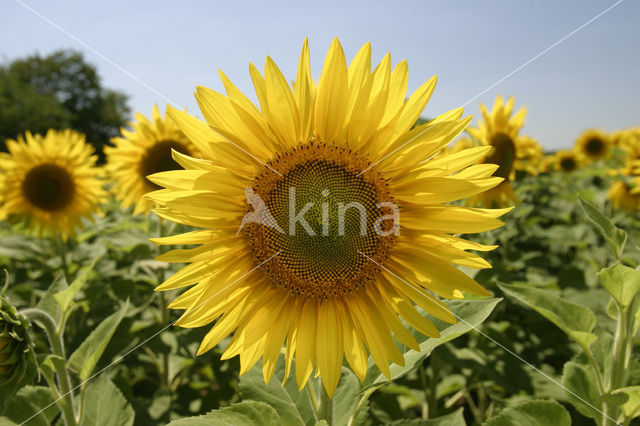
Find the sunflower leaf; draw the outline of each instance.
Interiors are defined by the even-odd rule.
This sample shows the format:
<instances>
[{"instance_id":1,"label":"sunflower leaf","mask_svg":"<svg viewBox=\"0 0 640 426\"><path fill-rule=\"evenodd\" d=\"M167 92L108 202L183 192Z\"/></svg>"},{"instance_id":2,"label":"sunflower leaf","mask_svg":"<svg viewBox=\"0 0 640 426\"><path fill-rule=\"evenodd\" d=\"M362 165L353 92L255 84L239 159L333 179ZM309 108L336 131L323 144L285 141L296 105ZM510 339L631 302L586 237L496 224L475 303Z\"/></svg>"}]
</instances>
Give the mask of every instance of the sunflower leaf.
<instances>
[{"instance_id":1,"label":"sunflower leaf","mask_svg":"<svg viewBox=\"0 0 640 426\"><path fill-rule=\"evenodd\" d=\"M259 361L256 366L240 377L240 392L244 400L248 399L265 402L276 409L283 425L302 426L310 425L315 425L315 418L309 397L306 392L299 391L295 380L290 379L285 382L284 386L281 385L284 378L284 362L281 356L277 364L272 378L268 385L265 386L262 371L262 366Z\"/></svg>"},{"instance_id":2,"label":"sunflower leaf","mask_svg":"<svg viewBox=\"0 0 640 426\"><path fill-rule=\"evenodd\" d=\"M571 418L568 412L563 406L556 402L538 400L540 401L528 401L512 407L506 408L483 424L485 426L517 426L521 425L544 426L552 424L559 426L571 426Z\"/></svg>"},{"instance_id":3,"label":"sunflower leaf","mask_svg":"<svg viewBox=\"0 0 640 426\"><path fill-rule=\"evenodd\" d=\"M466 426L463 414L464 408L459 408L459 409L449 414L433 418L427 419L396 420L388 425L390 426Z\"/></svg>"},{"instance_id":4,"label":"sunflower leaf","mask_svg":"<svg viewBox=\"0 0 640 426\"><path fill-rule=\"evenodd\" d=\"M440 331L440 338L429 338L416 332L414 336L420 345L420 353L406 347L402 347L405 362L405 366L391 365L390 369L392 381L397 379L407 374L432 353L434 349L466 333L480 325L491 313L495 307L502 299L497 297L492 299L478 300L448 301L445 303L458 319L458 323L452 325L439 320L427 314L424 315L437 326ZM363 385L361 393L372 387L378 387L391 381L384 376L371 360Z\"/></svg>"},{"instance_id":5,"label":"sunflower leaf","mask_svg":"<svg viewBox=\"0 0 640 426\"><path fill-rule=\"evenodd\" d=\"M84 380L89 378L117 328L124 317L128 307L128 302L123 304L119 311L108 317L99 324L73 353L69 359L69 367L78 373L80 378Z\"/></svg>"},{"instance_id":6,"label":"sunflower leaf","mask_svg":"<svg viewBox=\"0 0 640 426\"><path fill-rule=\"evenodd\" d=\"M627 308L631 303L640 288L640 272L619 263L608 268L602 269L599 274L600 281L603 287L607 290L620 306Z\"/></svg>"},{"instance_id":7,"label":"sunflower leaf","mask_svg":"<svg viewBox=\"0 0 640 426\"><path fill-rule=\"evenodd\" d=\"M591 222L595 224L598 230L609 244L614 252L617 259L621 258L627 239L627 233L624 231L616 227L611 220L604 215L596 206L579 197L582 208Z\"/></svg>"},{"instance_id":8,"label":"sunflower leaf","mask_svg":"<svg viewBox=\"0 0 640 426\"><path fill-rule=\"evenodd\" d=\"M58 406L54 404L55 398L50 388L41 386L25 386L17 392L15 396L9 400L0 419L0 424L4 425L9 424L21 424L30 418L28 425L43 426L49 426L55 418L60 412Z\"/></svg>"},{"instance_id":9,"label":"sunflower leaf","mask_svg":"<svg viewBox=\"0 0 640 426\"><path fill-rule=\"evenodd\" d=\"M590 367L574 361L569 361L564 365L564 369L562 377L562 384L567 390L567 396L570 403L575 407L577 411L586 416L598 421L602 418L600 394L596 384L596 378L593 371Z\"/></svg>"},{"instance_id":10,"label":"sunflower leaf","mask_svg":"<svg viewBox=\"0 0 640 426\"><path fill-rule=\"evenodd\" d=\"M529 285L515 284L499 284L500 289L507 295L515 299L527 307L537 312L558 327L573 339L587 352L589 346L598 338L592 331L596 323L596 319L594 314L588 307L570 302L564 300L548 291L537 289Z\"/></svg>"},{"instance_id":11,"label":"sunflower leaf","mask_svg":"<svg viewBox=\"0 0 640 426\"><path fill-rule=\"evenodd\" d=\"M58 305L62 313L63 317L68 314L73 305L73 301L75 296L82 288L87 281L99 258L94 258L92 262L88 265L83 267L74 281L65 289L53 295L54 299Z\"/></svg>"},{"instance_id":12,"label":"sunflower leaf","mask_svg":"<svg viewBox=\"0 0 640 426\"><path fill-rule=\"evenodd\" d=\"M92 381L82 393L82 417L79 424L81 426L130 426L134 423L135 413L132 407L115 384L105 376L101 375L96 380Z\"/></svg>"},{"instance_id":13,"label":"sunflower leaf","mask_svg":"<svg viewBox=\"0 0 640 426\"><path fill-rule=\"evenodd\" d=\"M286 425L289 423L282 422L278 412L272 407L266 403L255 401L243 401L243 402L212 411L204 415L191 417L182 418L169 423L168 426L225 426L230 425L253 426L271 426Z\"/></svg>"}]
</instances>

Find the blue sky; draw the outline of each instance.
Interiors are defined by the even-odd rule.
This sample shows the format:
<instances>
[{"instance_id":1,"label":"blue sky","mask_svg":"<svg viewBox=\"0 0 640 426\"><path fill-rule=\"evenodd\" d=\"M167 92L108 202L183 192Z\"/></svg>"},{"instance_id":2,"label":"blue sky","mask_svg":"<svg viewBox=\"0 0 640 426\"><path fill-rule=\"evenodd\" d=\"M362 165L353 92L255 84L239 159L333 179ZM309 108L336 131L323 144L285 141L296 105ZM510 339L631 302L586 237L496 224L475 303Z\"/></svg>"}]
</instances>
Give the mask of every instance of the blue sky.
<instances>
[{"instance_id":1,"label":"blue sky","mask_svg":"<svg viewBox=\"0 0 640 426\"><path fill-rule=\"evenodd\" d=\"M407 58L410 72L409 91L415 90L426 79L437 73L439 83L424 115L430 117L460 106L611 5L616 0L522 1L343 1L302 2L298 1L223 2L213 1L130 1L88 2L21 0L181 107L199 115L193 96L196 84L223 90L216 71L221 68L245 93L253 93L248 71L249 61L262 68L266 55L273 57L288 78L294 77L303 37L309 36L314 77L318 78L324 57L332 37L339 36L349 61L364 42L372 41L374 63L390 50L394 63ZM588 127L599 127L608 131L640 124L640 1L627 0L467 106L466 113L479 117L477 102L492 104L496 94L516 96L516 106L526 105L529 111L523 133L538 138L547 150L571 146L576 136ZM15 0L3 0L0 12L0 61L4 62L36 52L46 54L58 48L73 48L84 52L86 58L97 66L106 86L127 92L133 109L149 114L154 103L165 105L163 98L26 9Z\"/></svg>"}]
</instances>

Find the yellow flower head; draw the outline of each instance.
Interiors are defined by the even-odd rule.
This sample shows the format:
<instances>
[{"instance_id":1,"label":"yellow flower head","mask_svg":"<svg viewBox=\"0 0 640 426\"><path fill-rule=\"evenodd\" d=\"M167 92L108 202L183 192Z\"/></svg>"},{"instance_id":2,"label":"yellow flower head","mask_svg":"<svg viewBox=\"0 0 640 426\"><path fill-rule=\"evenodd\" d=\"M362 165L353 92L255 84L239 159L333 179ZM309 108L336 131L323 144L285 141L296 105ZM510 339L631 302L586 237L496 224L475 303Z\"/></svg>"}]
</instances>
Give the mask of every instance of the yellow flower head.
<instances>
[{"instance_id":1,"label":"yellow flower head","mask_svg":"<svg viewBox=\"0 0 640 426\"><path fill-rule=\"evenodd\" d=\"M541 163L544 157L544 153L542 147L536 139L528 136L523 135L516 138L516 158L513 164L513 169L519 171L523 171L535 176L539 173Z\"/></svg>"},{"instance_id":2,"label":"yellow flower head","mask_svg":"<svg viewBox=\"0 0 640 426\"><path fill-rule=\"evenodd\" d=\"M581 164L580 158L575 151L571 150L559 150L554 154L553 159L553 165L555 170L560 171L567 173L577 170Z\"/></svg>"},{"instance_id":3,"label":"yellow flower head","mask_svg":"<svg viewBox=\"0 0 640 426\"><path fill-rule=\"evenodd\" d=\"M259 109L220 72L226 95L199 86L195 95L206 123L169 106L168 114L202 154L202 160L174 152L174 157L185 169L154 174L149 180L165 188L146 195L160 206L154 211L169 220L204 229L154 240L157 244L199 244L197 248L171 251L157 258L162 261L190 263L156 289L167 290L193 286L170 304L170 308L186 310L176 324L183 327L200 327L213 323L197 353L208 351L232 333L223 358L239 355L243 374L261 358L264 380L270 380L283 344L287 377L294 359L297 383L302 388L315 369L330 396L336 388L344 357L361 380L366 376L368 352L384 375L390 376L389 361L403 366L404 359L393 339L419 351L417 342L402 321L428 336L439 337L438 329L417 311L415 304L443 321L455 322L455 318L438 298L461 298L465 292L481 295L491 294L456 267L489 268L487 261L465 250L489 250L496 248L462 240L454 235L481 232L503 225L497 218L508 211L464 208L446 203L483 192L499 184L503 178L492 177L497 165L472 165L487 154L491 147L479 147L433 158L469 124L459 108L412 128L434 91L436 79L431 78L406 100L408 75L406 60L392 68L389 54L372 71L370 45L365 43L348 67L340 42L333 40L317 86L311 76L307 41L303 46L295 81L291 87L272 59L267 57L263 74L252 63L249 69L259 102Z\"/></svg>"},{"instance_id":4,"label":"yellow flower head","mask_svg":"<svg viewBox=\"0 0 640 426\"><path fill-rule=\"evenodd\" d=\"M487 194L470 198L468 202L473 205L477 204L487 207L493 207L495 202L498 207L514 204L519 202L512 189L509 181L515 177L515 165L518 158L523 158L522 155L526 156L528 152L521 154L517 151L521 145L518 140L520 130L524 124L525 117L527 112L525 106L513 115L514 98L510 97L505 104L502 97L498 96L490 113L484 105L480 104L483 117L478 123L478 128L469 128L469 133L479 144L492 147L487 155L480 162L484 164L497 164L498 168L493 176L504 178L505 182L494 190L494 194L488 197Z\"/></svg>"},{"instance_id":5,"label":"yellow flower head","mask_svg":"<svg viewBox=\"0 0 640 426\"><path fill-rule=\"evenodd\" d=\"M115 146L106 146L104 150L107 160L106 170L115 184L114 189L115 195L125 209L135 204L134 214L143 213L148 213L153 206L153 201L141 197L147 193L161 188L146 178L149 174L180 168L178 164L172 157L172 150L191 156L197 156L197 152L194 146L168 117L162 117L157 106L153 107L151 121L141 113L136 113L136 122L130 123L132 130L121 129L122 136L110 139Z\"/></svg>"},{"instance_id":6,"label":"yellow flower head","mask_svg":"<svg viewBox=\"0 0 640 426\"><path fill-rule=\"evenodd\" d=\"M105 195L102 187L101 170L94 166L98 156L93 155L94 150L90 144L86 143L84 135L71 130L49 130L45 136L28 132L16 140L7 140L8 153L0 153L0 197L4 198L0 205L0 219L8 217L26 219L33 230L37 230L40 235L46 234L54 237L58 235L64 240L75 234L75 230L80 227L82 218L91 218L92 214L99 212L99 205L104 201Z\"/></svg>"},{"instance_id":7,"label":"yellow flower head","mask_svg":"<svg viewBox=\"0 0 640 426\"><path fill-rule=\"evenodd\" d=\"M610 140L607 135L603 131L595 129L590 129L581 134L576 141L575 145L575 149L583 161L590 162L606 158L609 154L610 148Z\"/></svg>"},{"instance_id":8,"label":"yellow flower head","mask_svg":"<svg viewBox=\"0 0 640 426\"><path fill-rule=\"evenodd\" d=\"M613 182L606 198L611 201L612 208L616 210L625 210L629 212L635 212L640 210L640 193L634 191L634 187L627 182L624 176Z\"/></svg>"}]
</instances>

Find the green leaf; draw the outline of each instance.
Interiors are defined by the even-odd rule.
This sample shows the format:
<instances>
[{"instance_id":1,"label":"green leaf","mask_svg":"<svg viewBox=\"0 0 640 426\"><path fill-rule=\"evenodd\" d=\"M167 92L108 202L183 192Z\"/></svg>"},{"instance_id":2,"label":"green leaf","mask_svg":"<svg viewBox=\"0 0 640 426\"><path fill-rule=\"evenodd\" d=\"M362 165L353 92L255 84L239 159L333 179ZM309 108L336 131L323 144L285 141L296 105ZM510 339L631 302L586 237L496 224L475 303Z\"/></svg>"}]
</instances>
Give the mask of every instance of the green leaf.
<instances>
[{"instance_id":1,"label":"green leaf","mask_svg":"<svg viewBox=\"0 0 640 426\"><path fill-rule=\"evenodd\" d=\"M445 303L458 319L457 323L452 325L439 320L428 314L423 315L433 322L440 331L440 338L429 338L415 331L414 335L420 346L420 353L401 345L405 361L405 366L399 366L394 364L390 366L391 380L395 380L407 374L432 353L435 348L448 342L466 333L480 325L488 317L495 307L503 299L495 298L494 299L445 301ZM361 392L372 387L378 387L390 381L388 380L373 363L370 358L370 363Z\"/></svg>"},{"instance_id":2,"label":"green leaf","mask_svg":"<svg viewBox=\"0 0 640 426\"><path fill-rule=\"evenodd\" d=\"M111 382L106 376L102 375L89 383L86 388L82 393L82 416L80 420L80 426L129 426L133 425L135 414L133 409L116 385Z\"/></svg>"},{"instance_id":3,"label":"green leaf","mask_svg":"<svg viewBox=\"0 0 640 426\"><path fill-rule=\"evenodd\" d=\"M238 404L212 411L205 415L184 418L173 421L167 426L226 426L230 425L239 426L273 426L286 425L288 424L281 420L277 411L269 405L262 402L254 401L245 401Z\"/></svg>"},{"instance_id":4,"label":"green leaf","mask_svg":"<svg viewBox=\"0 0 640 426\"><path fill-rule=\"evenodd\" d=\"M497 415L485 422L483 426L519 426L523 425L534 426L545 426L549 425L560 426L571 426L571 418L567 410L561 405L556 402L539 400L541 401L529 401L504 409Z\"/></svg>"},{"instance_id":5,"label":"green leaf","mask_svg":"<svg viewBox=\"0 0 640 426\"><path fill-rule=\"evenodd\" d=\"M399 420L389 424L389 426L466 426L463 414L464 408L460 408L452 413L434 418L425 420L421 419Z\"/></svg>"},{"instance_id":6,"label":"green leaf","mask_svg":"<svg viewBox=\"0 0 640 426\"><path fill-rule=\"evenodd\" d=\"M640 287L640 272L632 268L617 263L609 268L602 269L599 274L600 281L603 287L607 290L620 306L627 308L632 302Z\"/></svg>"},{"instance_id":7,"label":"green leaf","mask_svg":"<svg viewBox=\"0 0 640 426\"><path fill-rule=\"evenodd\" d=\"M262 373L262 368L260 362L252 369L240 377L239 387L243 399L250 399L265 402L277 410L283 425L291 426L296 425L308 425L310 426L315 424L315 416L308 395L306 391L299 392L295 379L289 379L282 387L282 383L284 376L284 362L281 357L278 361L274 374L268 385L265 385ZM290 375L295 376L293 369Z\"/></svg>"},{"instance_id":8,"label":"green leaf","mask_svg":"<svg viewBox=\"0 0 640 426\"><path fill-rule=\"evenodd\" d=\"M580 203L584 211L587 215L590 221L594 223L599 231L612 248L615 254L617 259L620 259L627 239L627 233L624 231L616 227L611 220L604 215L596 206L580 198Z\"/></svg>"},{"instance_id":9,"label":"green leaf","mask_svg":"<svg viewBox=\"0 0 640 426\"><path fill-rule=\"evenodd\" d=\"M64 276L64 274L60 273L49 286L39 302L37 307L49 313L58 325L59 325L62 318L62 314L59 305L54 296L58 293L68 288L68 285Z\"/></svg>"},{"instance_id":10,"label":"green leaf","mask_svg":"<svg viewBox=\"0 0 640 426\"><path fill-rule=\"evenodd\" d=\"M98 258L95 258L90 265L83 267L75 280L65 289L53 295L54 300L56 301L63 315L67 314L72 305L73 300L75 296L81 289L83 287L93 270Z\"/></svg>"},{"instance_id":11,"label":"green leaf","mask_svg":"<svg viewBox=\"0 0 640 426\"><path fill-rule=\"evenodd\" d=\"M591 333L595 325L596 321L595 315L588 307L563 300L550 292L534 288L528 285L516 284L498 284L503 292L528 307L534 310L557 326L567 334L586 350L597 338L596 334Z\"/></svg>"},{"instance_id":12,"label":"green leaf","mask_svg":"<svg viewBox=\"0 0 640 426\"><path fill-rule=\"evenodd\" d=\"M31 418L28 423L29 426L49 426L52 422L59 412L57 405L53 403L55 400L54 396L48 387L38 386L27 386L20 389L8 403L3 415L13 422L20 424Z\"/></svg>"},{"instance_id":13,"label":"green leaf","mask_svg":"<svg viewBox=\"0 0 640 426\"><path fill-rule=\"evenodd\" d=\"M336 426L346 426L355 410L359 400L358 395L360 388L360 384L354 373L350 370L343 367L340 380L333 397L333 424Z\"/></svg>"},{"instance_id":14,"label":"green leaf","mask_svg":"<svg viewBox=\"0 0 640 426\"><path fill-rule=\"evenodd\" d=\"M89 378L126 312L128 306L128 302L121 306L119 311L106 318L103 322L98 325L75 351L71 356L69 360L69 367L78 373L82 380Z\"/></svg>"},{"instance_id":15,"label":"green leaf","mask_svg":"<svg viewBox=\"0 0 640 426\"><path fill-rule=\"evenodd\" d=\"M623 403L621 407L625 417L629 419L637 417L640 413L640 386L630 386L624 388L616 389L612 394L625 394L627 397L626 402Z\"/></svg>"},{"instance_id":16,"label":"green leaf","mask_svg":"<svg viewBox=\"0 0 640 426\"><path fill-rule=\"evenodd\" d=\"M562 379L562 385L571 392L567 392L567 397L569 401L576 409L579 412L585 416L592 418L598 421L602 419L600 394L596 383L596 379L595 375L590 367L575 361L570 361L565 364Z\"/></svg>"}]
</instances>

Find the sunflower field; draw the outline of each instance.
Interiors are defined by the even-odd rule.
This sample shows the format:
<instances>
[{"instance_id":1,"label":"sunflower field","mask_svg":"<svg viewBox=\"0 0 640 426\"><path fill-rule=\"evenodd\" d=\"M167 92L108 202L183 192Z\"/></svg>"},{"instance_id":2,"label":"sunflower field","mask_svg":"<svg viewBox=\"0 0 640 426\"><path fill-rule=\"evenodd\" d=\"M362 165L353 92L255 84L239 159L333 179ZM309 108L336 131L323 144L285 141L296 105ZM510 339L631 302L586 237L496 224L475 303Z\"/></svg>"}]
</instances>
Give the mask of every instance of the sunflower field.
<instances>
[{"instance_id":1,"label":"sunflower field","mask_svg":"<svg viewBox=\"0 0 640 426\"><path fill-rule=\"evenodd\" d=\"M224 94L198 85L195 94L202 116L167 106L141 112L98 154L83 133L68 129L24 133L6 141L6 152L0 152L0 262L5 274L0 280L0 425L286 425L298 426L415 425L640 425L640 363L637 333L640 326L640 127L608 133L594 128L576 136L574 148L548 153L526 130L526 100L499 96L473 120L460 107L428 119L421 118L436 87L435 76L408 94L408 62L391 63L389 54L372 67L370 43L347 59L337 37L329 47L320 76L311 76L309 43L304 41L295 76L285 76L269 56L263 69L249 65L255 93L244 94L220 71Z\"/></svg>"}]
</instances>

